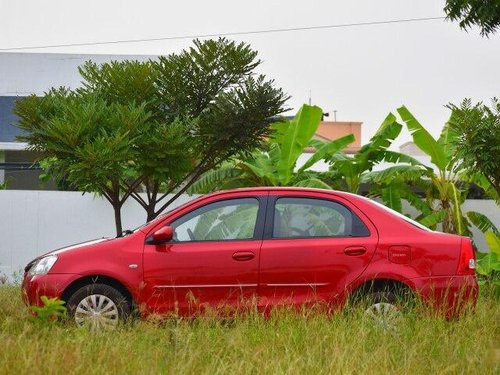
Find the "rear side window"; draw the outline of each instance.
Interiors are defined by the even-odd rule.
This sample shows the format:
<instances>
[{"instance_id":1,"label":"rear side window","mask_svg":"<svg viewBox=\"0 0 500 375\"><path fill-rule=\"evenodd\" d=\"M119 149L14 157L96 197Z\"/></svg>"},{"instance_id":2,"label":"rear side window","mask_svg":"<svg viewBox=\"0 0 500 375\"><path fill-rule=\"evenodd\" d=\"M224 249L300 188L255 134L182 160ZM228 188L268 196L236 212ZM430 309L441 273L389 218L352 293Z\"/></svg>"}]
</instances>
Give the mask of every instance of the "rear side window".
<instances>
[{"instance_id":1,"label":"rear side window","mask_svg":"<svg viewBox=\"0 0 500 375\"><path fill-rule=\"evenodd\" d=\"M274 211L274 215L273 238L303 238L326 237L363 237L371 235L369 230L359 217L342 204L327 200L306 198L289 198L285 197L276 199Z\"/></svg>"}]
</instances>

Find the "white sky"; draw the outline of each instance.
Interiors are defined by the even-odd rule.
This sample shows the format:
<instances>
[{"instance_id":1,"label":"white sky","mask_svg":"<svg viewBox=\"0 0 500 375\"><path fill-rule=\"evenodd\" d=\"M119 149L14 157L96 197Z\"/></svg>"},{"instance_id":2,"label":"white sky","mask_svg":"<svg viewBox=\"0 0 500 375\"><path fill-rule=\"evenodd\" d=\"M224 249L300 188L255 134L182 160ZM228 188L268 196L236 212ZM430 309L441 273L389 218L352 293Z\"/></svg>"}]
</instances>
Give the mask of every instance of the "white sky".
<instances>
[{"instance_id":1,"label":"white sky","mask_svg":"<svg viewBox=\"0 0 500 375\"><path fill-rule=\"evenodd\" d=\"M387 113L404 103L435 136L450 114L444 105L450 101L456 103L467 97L488 102L491 97L500 95L500 32L488 38L480 38L478 30L461 31L456 23L436 20L420 22L241 36L232 38L250 43L263 61L261 72L272 78L292 97L288 105L295 109L308 100L310 90L313 102L327 111L337 110L337 121L363 121L363 144L373 134ZM162 37L364 22L411 18L444 16L444 1L424 0L295 1L254 0L250 2L224 0L202 1L189 0L175 1L85 0L77 2L65 0L38 1L16 0L0 0L0 48ZM36 52L112 54L167 54L189 46L190 40L179 40L97 46L52 48L31 51ZM400 144L411 139L406 131L395 144Z\"/></svg>"}]
</instances>

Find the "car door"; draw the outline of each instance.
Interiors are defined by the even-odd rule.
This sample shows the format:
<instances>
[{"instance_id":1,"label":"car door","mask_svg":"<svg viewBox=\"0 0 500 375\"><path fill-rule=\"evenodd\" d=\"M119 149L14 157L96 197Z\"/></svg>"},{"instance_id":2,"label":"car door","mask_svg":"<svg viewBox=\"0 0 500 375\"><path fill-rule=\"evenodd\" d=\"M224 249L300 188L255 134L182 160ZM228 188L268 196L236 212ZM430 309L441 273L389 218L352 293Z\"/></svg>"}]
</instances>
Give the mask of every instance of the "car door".
<instances>
[{"instance_id":1,"label":"car door","mask_svg":"<svg viewBox=\"0 0 500 375\"><path fill-rule=\"evenodd\" d=\"M362 213L347 200L327 194L318 193L314 196L299 195L295 192L280 192L278 196L271 194L269 198L266 230L261 252L261 258L259 292L259 305L264 306L274 306L284 304L305 304L321 302L340 303L346 286L359 276L368 265L376 249L378 238L375 227Z\"/></svg>"},{"instance_id":2,"label":"car door","mask_svg":"<svg viewBox=\"0 0 500 375\"><path fill-rule=\"evenodd\" d=\"M165 244L156 244L146 243L144 251L144 292L148 297L146 302L148 310L160 313L176 312L182 315L197 313L209 306L215 308L222 306L238 307L244 301L252 298L257 292L259 255L262 238L266 199L267 192L259 192L255 196L232 194L216 201L200 202L194 207L188 206L176 217L167 220L163 225L170 225L173 230L173 240ZM152 232L160 228L156 227Z\"/></svg>"}]
</instances>

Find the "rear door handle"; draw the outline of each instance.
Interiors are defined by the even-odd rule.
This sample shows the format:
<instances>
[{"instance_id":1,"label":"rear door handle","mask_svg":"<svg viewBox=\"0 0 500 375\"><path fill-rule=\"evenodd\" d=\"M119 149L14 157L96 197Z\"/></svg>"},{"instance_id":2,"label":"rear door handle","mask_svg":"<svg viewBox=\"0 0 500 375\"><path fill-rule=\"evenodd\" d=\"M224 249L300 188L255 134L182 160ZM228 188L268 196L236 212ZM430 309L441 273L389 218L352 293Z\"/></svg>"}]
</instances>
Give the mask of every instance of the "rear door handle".
<instances>
[{"instance_id":1,"label":"rear door handle","mask_svg":"<svg viewBox=\"0 0 500 375\"><path fill-rule=\"evenodd\" d=\"M351 246L353 247L348 247L344 249L344 253L347 255L352 256L362 255L366 253L366 248L362 246Z\"/></svg>"},{"instance_id":2,"label":"rear door handle","mask_svg":"<svg viewBox=\"0 0 500 375\"><path fill-rule=\"evenodd\" d=\"M253 252L247 251L242 251L240 252L235 252L232 256L234 260L239 261L247 261L252 259L256 256L255 255Z\"/></svg>"}]
</instances>

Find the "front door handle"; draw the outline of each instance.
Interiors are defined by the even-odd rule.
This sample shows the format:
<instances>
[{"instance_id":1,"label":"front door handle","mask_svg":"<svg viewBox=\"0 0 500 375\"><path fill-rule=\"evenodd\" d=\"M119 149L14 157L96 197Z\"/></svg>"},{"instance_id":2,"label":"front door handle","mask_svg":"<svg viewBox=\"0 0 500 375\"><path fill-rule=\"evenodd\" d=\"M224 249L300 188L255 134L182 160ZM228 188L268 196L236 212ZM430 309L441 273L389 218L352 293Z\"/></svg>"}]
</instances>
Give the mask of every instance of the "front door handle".
<instances>
[{"instance_id":1,"label":"front door handle","mask_svg":"<svg viewBox=\"0 0 500 375\"><path fill-rule=\"evenodd\" d=\"M247 251L241 251L239 252L235 252L232 256L234 260L239 261L247 261L252 259L256 256L255 255L253 252Z\"/></svg>"},{"instance_id":2,"label":"front door handle","mask_svg":"<svg viewBox=\"0 0 500 375\"><path fill-rule=\"evenodd\" d=\"M366 248L362 246L351 246L353 247L348 247L344 249L344 253L347 255L352 256L362 255L366 253Z\"/></svg>"}]
</instances>

